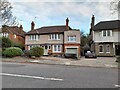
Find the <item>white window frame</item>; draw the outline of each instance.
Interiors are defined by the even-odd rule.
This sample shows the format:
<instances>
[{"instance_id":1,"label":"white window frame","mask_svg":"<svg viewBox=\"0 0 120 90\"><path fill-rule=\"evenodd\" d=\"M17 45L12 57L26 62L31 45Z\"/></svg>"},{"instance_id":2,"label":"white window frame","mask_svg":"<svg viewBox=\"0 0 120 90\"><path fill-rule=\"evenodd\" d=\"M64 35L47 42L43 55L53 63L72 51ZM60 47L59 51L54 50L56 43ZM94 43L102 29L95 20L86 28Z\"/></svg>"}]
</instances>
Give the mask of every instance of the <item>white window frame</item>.
<instances>
[{"instance_id":1,"label":"white window frame","mask_svg":"<svg viewBox=\"0 0 120 90\"><path fill-rule=\"evenodd\" d=\"M110 44L106 45L106 53L110 53L110 45L108 45ZM109 46L109 51L107 51L107 46Z\"/></svg>"},{"instance_id":2,"label":"white window frame","mask_svg":"<svg viewBox=\"0 0 120 90\"><path fill-rule=\"evenodd\" d=\"M72 35L74 36L68 36L68 42L76 42L76 35Z\"/></svg>"},{"instance_id":3,"label":"white window frame","mask_svg":"<svg viewBox=\"0 0 120 90\"><path fill-rule=\"evenodd\" d=\"M10 35L6 32L5 32L1 34L3 35L1 36L5 37L8 37Z\"/></svg>"},{"instance_id":4,"label":"white window frame","mask_svg":"<svg viewBox=\"0 0 120 90\"><path fill-rule=\"evenodd\" d=\"M104 53L104 46L102 45L99 45L99 53ZM102 52L100 52L100 47L102 46Z\"/></svg>"},{"instance_id":5,"label":"white window frame","mask_svg":"<svg viewBox=\"0 0 120 90\"><path fill-rule=\"evenodd\" d=\"M29 36L30 40L34 40L38 41L39 39L39 35L31 35Z\"/></svg>"},{"instance_id":6,"label":"white window frame","mask_svg":"<svg viewBox=\"0 0 120 90\"><path fill-rule=\"evenodd\" d=\"M49 34L49 40L60 40L60 34Z\"/></svg>"},{"instance_id":7,"label":"white window frame","mask_svg":"<svg viewBox=\"0 0 120 90\"><path fill-rule=\"evenodd\" d=\"M61 50L61 45L53 45L53 52L59 52L60 54ZM55 49L56 46L56 51Z\"/></svg>"},{"instance_id":8,"label":"white window frame","mask_svg":"<svg viewBox=\"0 0 120 90\"><path fill-rule=\"evenodd\" d=\"M103 37L108 37L112 36L112 30L102 30L102 38ZM108 31L110 31L110 36L108 36ZM105 34L103 32L106 32L106 34L107 35L103 36Z\"/></svg>"}]
</instances>

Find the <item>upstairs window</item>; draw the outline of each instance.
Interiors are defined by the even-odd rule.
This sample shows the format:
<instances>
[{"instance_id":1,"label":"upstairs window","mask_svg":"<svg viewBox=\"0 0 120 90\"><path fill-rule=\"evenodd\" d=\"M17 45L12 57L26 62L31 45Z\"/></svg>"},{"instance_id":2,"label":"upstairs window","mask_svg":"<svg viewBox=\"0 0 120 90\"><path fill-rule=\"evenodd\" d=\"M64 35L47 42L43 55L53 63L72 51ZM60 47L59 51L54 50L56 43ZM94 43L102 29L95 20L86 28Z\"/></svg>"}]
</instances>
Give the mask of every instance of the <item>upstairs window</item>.
<instances>
[{"instance_id":1,"label":"upstairs window","mask_svg":"<svg viewBox=\"0 0 120 90\"><path fill-rule=\"evenodd\" d=\"M68 36L68 42L76 42L76 36Z\"/></svg>"},{"instance_id":2,"label":"upstairs window","mask_svg":"<svg viewBox=\"0 0 120 90\"><path fill-rule=\"evenodd\" d=\"M103 31L103 36L106 36L106 31Z\"/></svg>"},{"instance_id":3,"label":"upstairs window","mask_svg":"<svg viewBox=\"0 0 120 90\"><path fill-rule=\"evenodd\" d=\"M60 34L50 34L49 37L50 40L60 40Z\"/></svg>"},{"instance_id":4,"label":"upstairs window","mask_svg":"<svg viewBox=\"0 0 120 90\"><path fill-rule=\"evenodd\" d=\"M39 35L30 35L30 40L39 40Z\"/></svg>"},{"instance_id":5,"label":"upstairs window","mask_svg":"<svg viewBox=\"0 0 120 90\"><path fill-rule=\"evenodd\" d=\"M102 33L103 38L104 37L108 36L112 36L112 30L103 30Z\"/></svg>"},{"instance_id":6,"label":"upstairs window","mask_svg":"<svg viewBox=\"0 0 120 90\"><path fill-rule=\"evenodd\" d=\"M9 34L7 33L2 33L3 38L4 37L8 37Z\"/></svg>"}]
</instances>

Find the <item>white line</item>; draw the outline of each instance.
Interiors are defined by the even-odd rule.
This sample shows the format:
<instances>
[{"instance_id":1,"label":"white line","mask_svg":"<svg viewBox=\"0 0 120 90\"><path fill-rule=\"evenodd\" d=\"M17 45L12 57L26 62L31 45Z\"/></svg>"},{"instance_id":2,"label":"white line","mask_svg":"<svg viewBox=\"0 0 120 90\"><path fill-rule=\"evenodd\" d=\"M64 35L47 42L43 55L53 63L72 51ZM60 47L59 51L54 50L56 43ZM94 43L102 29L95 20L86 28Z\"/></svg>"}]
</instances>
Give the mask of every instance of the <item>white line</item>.
<instances>
[{"instance_id":1,"label":"white line","mask_svg":"<svg viewBox=\"0 0 120 90\"><path fill-rule=\"evenodd\" d=\"M17 77L30 78L37 79L46 80L59 81L63 81L63 79L55 78L48 78L35 76L22 75L14 74L2 73L0 73L0 75L11 76Z\"/></svg>"},{"instance_id":2,"label":"white line","mask_svg":"<svg viewBox=\"0 0 120 90\"><path fill-rule=\"evenodd\" d=\"M120 88L120 85L113 85L116 87Z\"/></svg>"}]
</instances>

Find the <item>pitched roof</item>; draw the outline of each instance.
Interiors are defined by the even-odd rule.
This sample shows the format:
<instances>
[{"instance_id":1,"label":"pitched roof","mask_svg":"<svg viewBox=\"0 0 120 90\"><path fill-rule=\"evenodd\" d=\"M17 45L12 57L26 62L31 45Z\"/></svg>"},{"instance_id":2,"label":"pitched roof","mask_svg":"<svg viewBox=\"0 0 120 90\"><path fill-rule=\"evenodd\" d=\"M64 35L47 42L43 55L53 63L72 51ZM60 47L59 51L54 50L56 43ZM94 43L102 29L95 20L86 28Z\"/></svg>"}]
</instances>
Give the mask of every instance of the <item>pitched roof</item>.
<instances>
[{"instance_id":1,"label":"pitched roof","mask_svg":"<svg viewBox=\"0 0 120 90\"><path fill-rule=\"evenodd\" d=\"M102 21L96 24L93 28L93 30L105 30L116 29L120 29L120 20L114 20L112 21Z\"/></svg>"},{"instance_id":2,"label":"pitched roof","mask_svg":"<svg viewBox=\"0 0 120 90\"><path fill-rule=\"evenodd\" d=\"M62 33L67 30L66 26L64 25L62 26L49 26L43 27L29 31L30 32L26 33L27 35L34 34L43 34L56 33ZM70 26L69 29L71 30Z\"/></svg>"},{"instance_id":3,"label":"pitched roof","mask_svg":"<svg viewBox=\"0 0 120 90\"><path fill-rule=\"evenodd\" d=\"M4 28L10 32L10 33L15 34L19 36L23 36L24 37L26 32L22 30L20 32L20 27L16 26L3 26L3 31L4 29Z\"/></svg>"}]
</instances>

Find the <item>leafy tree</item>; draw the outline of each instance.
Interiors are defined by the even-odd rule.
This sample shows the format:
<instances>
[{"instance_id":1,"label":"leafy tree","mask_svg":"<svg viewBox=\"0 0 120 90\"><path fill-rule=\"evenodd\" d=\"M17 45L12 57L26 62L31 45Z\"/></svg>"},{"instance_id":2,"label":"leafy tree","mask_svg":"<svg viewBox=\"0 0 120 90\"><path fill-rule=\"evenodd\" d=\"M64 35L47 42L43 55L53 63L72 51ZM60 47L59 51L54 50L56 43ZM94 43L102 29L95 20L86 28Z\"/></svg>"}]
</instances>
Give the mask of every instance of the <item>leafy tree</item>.
<instances>
[{"instance_id":1,"label":"leafy tree","mask_svg":"<svg viewBox=\"0 0 120 90\"><path fill-rule=\"evenodd\" d=\"M110 8L112 12L112 14L118 13L119 15L120 13L120 0L114 0L109 4L111 5Z\"/></svg>"},{"instance_id":2,"label":"leafy tree","mask_svg":"<svg viewBox=\"0 0 120 90\"><path fill-rule=\"evenodd\" d=\"M5 48L11 47L12 46L12 42L9 38L3 37L2 38L2 48L4 52Z\"/></svg>"},{"instance_id":3,"label":"leafy tree","mask_svg":"<svg viewBox=\"0 0 120 90\"><path fill-rule=\"evenodd\" d=\"M81 47L83 47L90 42L88 42L89 38L89 35L84 33L85 32L81 31Z\"/></svg>"},{"instance_id":4,"label":"leafy tree","mask_svg":"<svg viewBox=\"0 0 120 90\"><path fill-rule=\"evenodd\" d=\"M17 25L16 19L17 18L13 16L12 11L11 11L13 7L12 6L10 2L7 1L9 0L0 0L0 24L3 25Z\"/></svg>"}]
</instances>

